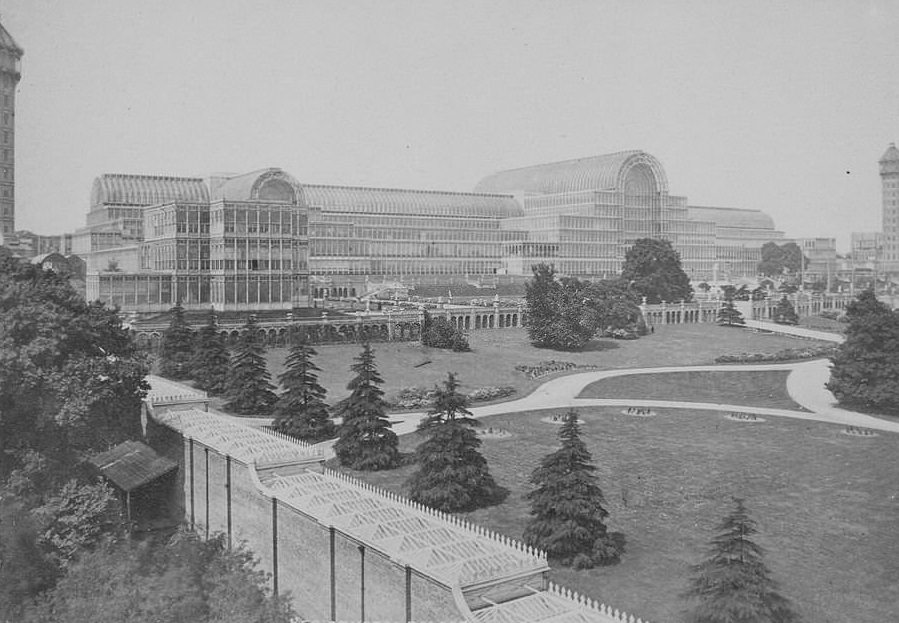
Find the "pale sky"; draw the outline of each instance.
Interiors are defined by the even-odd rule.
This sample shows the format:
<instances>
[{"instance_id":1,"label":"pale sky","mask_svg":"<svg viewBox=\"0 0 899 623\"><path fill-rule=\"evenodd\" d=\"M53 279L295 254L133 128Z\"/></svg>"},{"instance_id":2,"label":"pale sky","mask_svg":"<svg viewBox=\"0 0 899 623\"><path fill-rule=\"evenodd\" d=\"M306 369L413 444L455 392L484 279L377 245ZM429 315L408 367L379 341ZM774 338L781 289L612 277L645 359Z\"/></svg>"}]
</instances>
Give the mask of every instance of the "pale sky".
<instances>
[{"instance_id":1,"label":"pale sky","mask_svg":"<svg viewBox=\"0 0 899 623\"><path fill-rule=\"evenodd\" d=\"M840 250L847 250L850 231L879 231L881 214L877 161L891 141L899 141L899 4L896 0L656 1L509 1L93 0L0 0L0 20L25 51L16 117L17 227L58 234L84 225L92 179L105 172L192 175L281 167L301 182L470 191L481 177L502 169L631 149L644 149L663 162L672 194L687 196L690 203L766 210L787 235L837 237Z\"/></svg>"}]
</instances>

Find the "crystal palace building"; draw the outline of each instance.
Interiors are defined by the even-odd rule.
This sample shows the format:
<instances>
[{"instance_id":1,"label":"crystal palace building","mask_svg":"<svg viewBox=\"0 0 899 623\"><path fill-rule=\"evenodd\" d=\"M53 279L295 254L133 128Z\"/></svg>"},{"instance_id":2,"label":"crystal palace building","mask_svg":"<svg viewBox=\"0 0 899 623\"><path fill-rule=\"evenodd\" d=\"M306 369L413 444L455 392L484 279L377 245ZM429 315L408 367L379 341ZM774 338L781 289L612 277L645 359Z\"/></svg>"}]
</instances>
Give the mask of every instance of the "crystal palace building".
<instances>
[{"instance_id":1,"label":"crystal palace building","mask_svg":"<svg viewBox=\"0 0 899 623\"><path fill-rule=\"evenodd\" d=\"M686 271L695 282L755 275L763 243L784 238L769 216L759 210L690 206L686 198L669 194L668 181L660 161L644 151L626 151L499 172L483 179L471 193L305 184L277 167L244 174L203 178L106 174L94 180L86 226L72 235L72 251L87 262L86 294L134 311L161 311L180 301L187 307L228 311L282 309L311 306L313 297L364 296L388 284L419 285L523 281L534 263L552 263L558 273L585 278L605 278L620 272L626 250L639 237L669 239L680 254Z\"/></svg>"}]
</instances>

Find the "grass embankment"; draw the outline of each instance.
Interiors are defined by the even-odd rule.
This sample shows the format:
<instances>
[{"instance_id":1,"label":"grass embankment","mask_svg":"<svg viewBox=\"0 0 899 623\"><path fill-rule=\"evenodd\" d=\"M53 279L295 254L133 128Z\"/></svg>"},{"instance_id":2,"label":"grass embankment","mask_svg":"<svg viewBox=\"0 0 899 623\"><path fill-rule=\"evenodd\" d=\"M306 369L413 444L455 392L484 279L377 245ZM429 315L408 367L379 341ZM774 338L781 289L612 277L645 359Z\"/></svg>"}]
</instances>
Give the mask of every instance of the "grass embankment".
<instances>
[{"instance_id":1,"label":"grass embankment","mask_svg":"<svg viewBox=\"0 0 899 623\"><path fill-rule=\"evenodd\" d=\"M534 348L528 341L526 331L522 328L473 331L470 335L472 352L460 353L425 347L416 342L377 343L373 345L379 371L385 381L383 388L389 399L400 390L410 386L431 387L445 380L448 372L456 372L463 392L469 392L480 386L513 386L517 392L512 398L525 395L550 378L530 379L515 370L515 365L535 365L548 360L564 361L606 369L656 366L713 364L715 356L745 352L773 353L786 348L807 346L818 342L710 325L658 326L654 334L630 341L606 339L594 340L581 352L564 352ZM348 395L346 384L351 378L350 366L360 350L358 345L317 345L316 364L321 368L320 381L328 391L328 402L334 402ZM268 368L274 380L283 370L288 349L275 348L266 353Z\"/></svg>"},{"instance_id":2,"label":"grass embankment","mask_svg":"<svg viewBox=\"0 0 899 623\"><path fill-rule=\"evenodd\" d=\"M717 413L662 409L656 417L641 418L622 414L620 408L582 409L583 435L593 455L610 514L609 528L625 532L629 549L618 566L587 571L553 569L552 580L650 621L680 623L685 604L678 596L685 589L690 565L702 560L717 522L732 508L732 496L742 496L761 530L756 541L767 549L767 561L783 592L796 603L805 621L828 623L899 620L899 525L896 520L899 491L899 436L888 434L867 438L844 436L841 426L771 417L764 422L734 422ZM511 430L511 438L484 440L483 451L497 482L511 490L504 504L470 513L468 519L514 538L520 538L528 515L528 477L543 455L556 449L558 427L541 420L558 410L488 417L481 424ZM412 466L386 472L352 474L369 482L399 492ZM403 451L411 451L420 440L409 434L401 439Z\"/></svg>"},{"instance_id":3,"label":"grass embankment","mask_svg":"<svg viewBox=\"0 0 899 623\"><path fill-rule=\"evenodd\" d=\"M696 402L713 402L729 404L806 411L792 399L786 389L786 381L789 371L776 370L758 371L729 371L725 368L719 372L692 371L620 376L601 380L587 386L578 397L583 398L606 398L666 400Z\"/></svg>"}]
</instances>

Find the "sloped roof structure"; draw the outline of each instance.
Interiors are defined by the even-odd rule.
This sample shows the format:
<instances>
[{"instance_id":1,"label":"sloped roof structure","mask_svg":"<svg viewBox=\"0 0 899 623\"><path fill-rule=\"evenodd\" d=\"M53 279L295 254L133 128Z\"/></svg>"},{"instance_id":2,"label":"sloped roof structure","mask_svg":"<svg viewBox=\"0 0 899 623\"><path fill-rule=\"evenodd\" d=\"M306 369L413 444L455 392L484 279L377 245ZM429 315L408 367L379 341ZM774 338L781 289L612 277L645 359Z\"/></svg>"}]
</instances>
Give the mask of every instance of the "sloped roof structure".
<instances>
[{"instance_id":1,"label":"sloped roof structure","mask_svg":"<svg viewBox=\"0 0 899 623\"><path fill-rule=\"evenodd\" d=\"M557 587L550 583L548 590L536 592L532 595L498 604L488 608L473 611L475 620L481 623L521 623L525 621L529 623L644 623L640 619L581 596L571 591Z\"/></svg>"},{"instance_id":2,"label":"sloped roof structure","mask_svg":"<svg viewBox=\"0 0 899 623\"><path fill-rule=\"evenodd\" d=\"M503 218L523 215L522 207L509 195L446 192L417 190L320 185L303 185L307 205L318 207L325 211L371 214L387 214L494 218Z\"/></svg>"},{"instance_id":3,"label":"sloped roof structure","mask_svg":"<svg viewBox=\"0 0 899 623\"><path fill-rule=\"evenodd\" d=\"M667 178L661 164L656 158L645 152L637 150L633 150L532 166L498 172L483 179L477 184L475 191L481 193L502 193L551 194L595 190L623 190L625 177L630 168L639 165L644 165L652 171L659 192L668 192Z\"/></svg>"},{"instance_id":4,"label":"sloped roof structure","mask_svg":"<svg viewBox=\"0 0 899 623\"><path fill-rule=\"evenodd\" d=\"M101 473L123 491L129 492L149 483L166 474L177 469L179 465L170 459L160 456L151 448L142 443L134 441L127 441L91 458L89 462L99 469Z\"/></svg>"},{"instance_id":5,"label":"sloped roof structure","mask_svg":"<svg viewBox=\"0 0 899 623\"><path fill-rule=\"evenodd\" d=\"M104 174L94 179L91 194L91 208L108 204L116 204L136 206L148 206L177 201L200 203L209 203L208 187L202 179L181 177L119 174Z\"/></svg>"},{"instance_id":6,"label":"sloped roof structure","mask_svg":"<svg viewBox=\"0 0 899 623\"><path fill-rule=\"evenodd\" d=\"M322 455L321 451L301 441L241 424L234 418L192 409L187 410L169 411L153 416L158 421L181 433L184 437L200 443L222 454L249 465L268 466L320 459Z\"/></svg>"},{"instance_id":7,"label":"sloped roof structure","mask_svg":"<svg viewBox=\"0 0 899 623\"><path fill-rule=\"evenodd\" d=\"M265 484L270 494L326 525L331 525L384 553L403 564L407 564L450 586L458 582L463 586L509 576L518 573L537 573L548 569L545 555L537 550L403 498L326 469L323 474L310 471L295 475L275 478Z\"/></svg>"},{"instance_id":8,"label":"sloped roof structure","mask_svg":"<svg viewBox=\"0 0 899 623\"><path fill-rule=\"evenodd\" d=\"M206 392L195 389L185 384L172 381L156 375L149 375L145 378L150 386L145 399L151 404L156 405L194 403L200 403L208 401L208 396Z\"/></svg>"},{"instance_id":9,"label":"sloped roof structure","mask_svg":"<svg viewBox=\"0 0 899 623\"><path fill-rule=\"evenodd\" d=\"M719 227L770 230L774 231L774 221L770 216L759 210L702 206L688 206L688 217L693 220L712 221Z\"/></svg>"}]
</instances>

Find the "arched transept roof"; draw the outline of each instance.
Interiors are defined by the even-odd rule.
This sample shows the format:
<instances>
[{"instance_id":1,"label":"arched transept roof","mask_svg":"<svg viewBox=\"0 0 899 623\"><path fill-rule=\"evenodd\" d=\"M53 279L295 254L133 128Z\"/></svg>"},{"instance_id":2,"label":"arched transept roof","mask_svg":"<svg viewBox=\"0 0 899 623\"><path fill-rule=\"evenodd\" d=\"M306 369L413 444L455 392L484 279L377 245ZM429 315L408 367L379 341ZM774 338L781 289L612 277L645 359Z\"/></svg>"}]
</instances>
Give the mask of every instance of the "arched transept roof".
<instances>
[{"instance_id":1,"label":"arched transept roof","mask_svg":"<svg viewBox=\"0 0 899 623\"><path fill-rule=\"evenodd\" d=\"M894 143L890 143L888 148L879 161L880 163L887 162L892 162L899 161L899 150Z\"/></svg>"},{"instance_id":2,"label":"arched transept roof","mask_svg":"<svg viewBox=\"0 0 899 623\"><path fill-rule=\"evenodd\" d=\"M239 201L274 201L304 206L302 185L292 176L279 168L267 168L248 173L219 179L213 185L212 200Z\"/></svg>"},{"instance_id":3,"label":"arched transept roof","mask_svg":"<svg viewBox=\"0 0 899 623\"><path fill-rule=\"evenodd\" d=\"M201 178L143 175L113 174L104 174L94 180L91 193L91 208L108 204L120 204L138 206L147 206L176 201L208 203L209 197L207 186Z\"/></svg>"},{"instance_id":4,"label":"arched transept roof","mask_svg":"<svg viewBox=\"0 0 899 623\"><path fill-rule=\"evenodd\" d=\"M523 215L522 207L510 196L504 195L380 188L316 185L303 185L308 205L319 207L325 211L360 213L493 218L503 218Z\"/></svg>"},{"instance_id":5,"label":"arched transept roof","mask_svg":"<svg viewBox=\"0 0 899 623\"><path fill-rule=\"evenodd\" d=\"M532 166L498 172L481 180L475 188L476 192L494 193L554 194L593 190L610 190L623 192L627 173L634 167L644 167L651 171L657 192L668 192L668 184L664 169L656 158L645 152L633 150Z\"/></svg>"}]
</instances>

